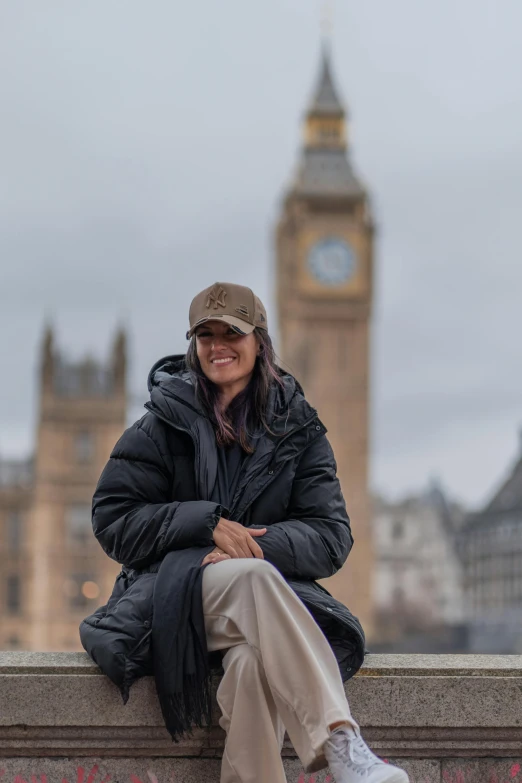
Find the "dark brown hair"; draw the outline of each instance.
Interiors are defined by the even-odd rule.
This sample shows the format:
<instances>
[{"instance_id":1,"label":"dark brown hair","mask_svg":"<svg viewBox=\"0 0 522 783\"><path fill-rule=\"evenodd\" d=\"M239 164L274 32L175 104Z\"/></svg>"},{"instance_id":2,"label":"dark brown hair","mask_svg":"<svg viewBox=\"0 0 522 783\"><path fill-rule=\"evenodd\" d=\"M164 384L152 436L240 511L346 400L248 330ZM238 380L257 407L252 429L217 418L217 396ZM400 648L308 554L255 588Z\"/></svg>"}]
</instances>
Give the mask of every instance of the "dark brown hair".
<instances>
[{"instance_id":1,"label":"dark brown hair","mask_svg":"<svg viewBox=\"0 0 522 783\"><path fill-rule=\"evenodd\" d=\"M218 388L203 372L197 355L196 336L192 337L187 351L186 362L194 377L196 396L201 405L216 427L216 438L219 446L229 446L237 441L247 453L253 453L252 437L261 428L267 432L271 432L267 420L270 387L275 383L284 386L276 364L275 353L271 339L266 330L257 328L254 331L260 349L255 363L252 377L246 388L236 396L225 410L220 409Z\"/></svg>"}]
</instances>

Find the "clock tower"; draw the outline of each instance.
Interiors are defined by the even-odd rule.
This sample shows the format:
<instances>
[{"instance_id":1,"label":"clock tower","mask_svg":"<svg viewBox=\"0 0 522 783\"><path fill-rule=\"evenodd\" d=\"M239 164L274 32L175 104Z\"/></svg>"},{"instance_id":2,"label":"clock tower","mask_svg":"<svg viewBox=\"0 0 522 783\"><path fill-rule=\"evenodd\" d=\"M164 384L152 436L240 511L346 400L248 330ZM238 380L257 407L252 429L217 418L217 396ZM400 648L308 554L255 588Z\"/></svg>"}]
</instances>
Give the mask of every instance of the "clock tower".
<instances>
[{"instance_id":1,"label":"clock tower","mask_svg":"<svg viewBox=\"0 0 522 783\"><path fill-rule=\"evenodd\" d=\"M355 174L350 161L346 116L333 82L329 52L326 46L323 51L319 81L304 122L304 139L297 173L285 197L277 230L276 252L278 313L280 330L280 352L283 362L302 384L308 399L316 408L327 428L338 466L338 472L351 520L355 544L346 566L326 583L327 588L361 618L367 634L372 636L372 611L371 582L373 571L368 484L369 431L369 374L373 252L373 225L367 193Z\"/></svg>"}]
</instances>

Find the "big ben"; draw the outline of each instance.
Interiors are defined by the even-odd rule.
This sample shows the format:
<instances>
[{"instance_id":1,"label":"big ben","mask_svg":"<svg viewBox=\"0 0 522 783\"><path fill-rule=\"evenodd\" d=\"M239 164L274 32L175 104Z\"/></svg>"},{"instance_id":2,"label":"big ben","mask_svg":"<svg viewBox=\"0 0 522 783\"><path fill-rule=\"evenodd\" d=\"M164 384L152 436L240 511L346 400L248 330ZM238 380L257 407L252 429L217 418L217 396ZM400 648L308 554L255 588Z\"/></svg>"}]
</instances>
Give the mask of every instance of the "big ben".
<instances>
[{"instance_id":1,"label":"big ben","mask_svg":"<svg viewBox=\"0 0 522 783\"><path fill-rule=\"evenodd\" d=\"M280 335L280 352L284 365L294 373L328 429L338 468L338 473L350 516L355 543L347 563L340 572L326 582L326 587L360 617L368 634L372 635L371 581L373 569L368 485L369 433L369 379L373 257L373 227L368 194L355 174L350 160L346 114L333 81L329 50L323 49L319 81L305 119L303 144L296 175L284 199L276 237L277 292Z\"/></svg>"}]
</instances>

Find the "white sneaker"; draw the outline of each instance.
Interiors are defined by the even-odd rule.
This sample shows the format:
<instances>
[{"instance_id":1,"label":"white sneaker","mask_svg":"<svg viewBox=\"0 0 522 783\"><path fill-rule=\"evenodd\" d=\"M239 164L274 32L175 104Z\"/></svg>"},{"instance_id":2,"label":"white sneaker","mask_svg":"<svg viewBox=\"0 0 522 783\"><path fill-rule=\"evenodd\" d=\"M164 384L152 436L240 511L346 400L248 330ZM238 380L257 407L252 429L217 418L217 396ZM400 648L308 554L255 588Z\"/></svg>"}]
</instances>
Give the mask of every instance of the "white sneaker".
<instances>
[{"instance_id":1,"label":"white sneaker","mask_svg":"<svg viewBox=\"0 0 522 783\"><path fill-rule=\"evenodd\" d=\"M384 762L371 751L362 738L359 729L354 729L349 726L343 726L334 730L324 745L324 753L330 769L334 776L336 783L360 783L364 781L368 783L409 783L409 778L404 770Z\"/></svg>"}]
</instances>

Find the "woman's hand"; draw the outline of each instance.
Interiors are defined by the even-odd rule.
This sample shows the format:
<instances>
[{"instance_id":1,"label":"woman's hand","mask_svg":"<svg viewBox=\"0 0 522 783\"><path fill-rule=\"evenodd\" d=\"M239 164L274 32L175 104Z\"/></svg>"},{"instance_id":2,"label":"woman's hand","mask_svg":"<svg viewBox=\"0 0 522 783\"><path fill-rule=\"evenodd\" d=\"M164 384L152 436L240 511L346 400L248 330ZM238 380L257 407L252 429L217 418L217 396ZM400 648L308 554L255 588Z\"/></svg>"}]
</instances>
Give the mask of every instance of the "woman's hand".
<instances>
[{"instance_id":1,"label":"woman's hand","mask_svg":"<svg viewBox=\"0 0 522 783\"><path fill-rule=\"evenodd\" d=\"M265 535L267 528L257 529L247 528L236 522L221 518L214 530L213 537L217 547L232 558L253 558L264 559L263 551L256 541L254 537Z\"/></svg>"},{"instance_id":2,"label":"woman's hand","mask_svg":"<svg viewBox=\"0 0 522 783\"><path fill-rule=\"evenodd\" d=\"M216 547L213 551L206 555L201 564L203 566L209 564L214 564L226 560L231 559L230 556L218 547Z\"/></svg>"}]
</instances>

